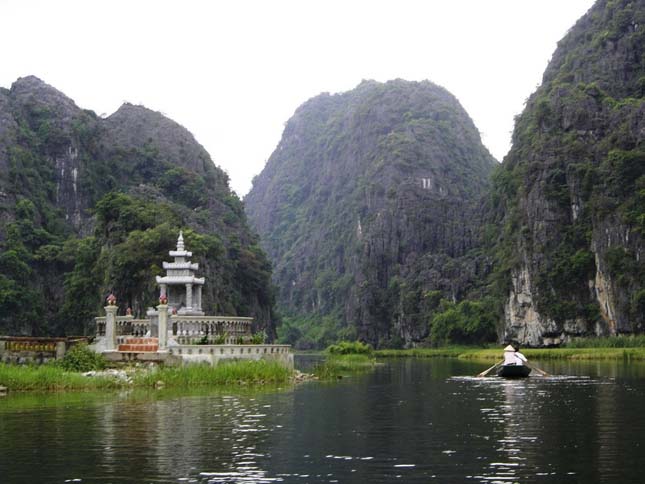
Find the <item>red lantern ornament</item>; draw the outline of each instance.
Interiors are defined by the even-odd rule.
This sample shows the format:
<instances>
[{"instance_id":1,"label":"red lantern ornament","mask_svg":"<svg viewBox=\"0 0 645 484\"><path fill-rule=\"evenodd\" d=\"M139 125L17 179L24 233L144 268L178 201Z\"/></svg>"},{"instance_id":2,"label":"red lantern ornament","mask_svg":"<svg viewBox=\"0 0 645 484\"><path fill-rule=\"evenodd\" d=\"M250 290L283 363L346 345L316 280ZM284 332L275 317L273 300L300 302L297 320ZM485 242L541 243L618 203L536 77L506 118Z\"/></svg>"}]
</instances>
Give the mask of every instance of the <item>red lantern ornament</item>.
<instances>
[{"instance_id":1,"label":"red lantern ornament","mask_svg":"<svg viewBox=\"0 0 645 484\"><path fill-rule=\"evenodd\" d=\"M107 298L107 302L109 306L113 306L117 304L116 303L117 300L115 295L111 293Z\"/></svg>"}]
</instances>

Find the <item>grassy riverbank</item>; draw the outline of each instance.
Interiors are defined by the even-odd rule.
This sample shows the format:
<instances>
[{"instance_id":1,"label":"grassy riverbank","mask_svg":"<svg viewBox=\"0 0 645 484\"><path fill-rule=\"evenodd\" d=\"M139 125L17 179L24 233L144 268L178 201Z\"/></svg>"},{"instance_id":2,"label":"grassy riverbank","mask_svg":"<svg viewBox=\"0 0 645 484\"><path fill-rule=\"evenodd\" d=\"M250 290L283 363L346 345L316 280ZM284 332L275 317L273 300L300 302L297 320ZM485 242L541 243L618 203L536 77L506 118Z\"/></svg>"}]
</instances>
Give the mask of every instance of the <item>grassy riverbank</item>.
<instances>
[{"instance_id":1,"label":"grassy riverbank","mask_svg":"<svg viewBox=\"0 0 645 484\"><path fill-rule=\"evenodd\" d=\"M564 348L540 348L534 349L526 348L521 350L528 358L545 360L552 359L559 360L563 359L578 360L618 360L622 359L633 360L645 360L645 348L641 347L626 348L622 347L566 347ZM495 348L449 347L447 348L418 348L406 350L379 350L374 352L376 357L405 357L428 358L455 357L465 359L494 360L500 360L502 356L502 348Z\"/></svg>"},{"instance_id":2,"label":"grassy riverbank","mask_svg":"<svg viewBox=\"0 0 645 484\"><path fill-rule=\"evenodd\" d=\"M245 385L272 384L280 384L290 382L294 372L278 363L277 362L258 361L242 361L218 365L214 367L207 365L196 365L180 367L166 367L153 372L143 374L135 377L134 382L136 386L152 387L161 385L174 388L202 386L219 386L239 384Z\"/></svg>"},{"instance_id":3,"label":"grassy riverbank","mask_svg":"<svg viewBox=\"0 0 645 484\"><path fill-rule=\"evenodd\" d=\"M107 377L87 377L80 373L68 371L56 366L50 365L33 366L0 364L0 385L6 387L11 391L53 391L76 390L94 390L117 389L125 386L125 382Z\"/></svg>"},{"instance_id":4,"label":"grassy riverbank","mask_svg":"<svg viewBox=\"0 0 645 484\"><path fill-rule=\"evenodd\" d=\"M126 377L103 376L100 372L94 376L85 376L81 373L65 370L56 365L22 366L0 364L0 386L8 387L9 391L57 391L80 390L84 391L105 390L136 387L144 388L149 387L182 388L204 386L279 384L290 382L293 376L293 371L273 362L257 361L240 361L215 366L197 365L181 367L168 367L149 370L133 369L126 371Z\"/></svg>"}]
</instances>

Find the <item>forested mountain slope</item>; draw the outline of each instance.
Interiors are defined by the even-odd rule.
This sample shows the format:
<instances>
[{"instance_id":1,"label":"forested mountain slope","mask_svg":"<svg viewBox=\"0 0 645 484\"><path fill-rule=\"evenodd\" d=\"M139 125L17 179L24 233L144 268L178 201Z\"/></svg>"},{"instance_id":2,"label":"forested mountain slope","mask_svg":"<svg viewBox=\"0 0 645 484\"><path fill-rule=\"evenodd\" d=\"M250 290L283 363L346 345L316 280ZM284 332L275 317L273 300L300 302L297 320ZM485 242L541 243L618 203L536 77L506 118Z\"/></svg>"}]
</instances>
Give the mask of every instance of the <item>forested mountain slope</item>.
<instances>
[{"instance_id":1,"label":"forested mountain slope","mask_svg":"<svg viewBox=\"0 0 645 484\"><path fill-rule=\"evenodd\" d=\"M274 280L279 289L279 307L287 317L285 331L294 331L292 341L299 339L302 346L326 344L337 337L360 338L377 345L398 345L428 336L428 322L443 298L457 302L476 289L484 270L484 259L478 254L481 201L489 186L489 176L496 163L481 142L478 130L455 98L444 89L429 82L392 81L385 83L365 81L352 91L334 95L322 94L304 103L287 123L281 141L245 199L247 213L274 265ZM298 327L288 326L294 320L306 321Z\"/></svg>"},{"instance_id":2,"label":"forested mountain slope","mask_svg":"<svg viewBox=\"0 0 645 484\"><path fill-rule=\"evenodd\" d=\"M186 242L207 281L203 295L206 312L256 316L260 325L273 334L270 265L246 222L241 201L229 188L227 175L213 163L208 154L186 129L157 112L127 103L105 120L90 111L79 109L71 99L33 76L19 79L8 89L0 89L0 334L79 334L100 310L109 291L116 293L122 311L129 306L139 315L156 300L154 276L161 273L161 263L175 244L179 228L184 228Z\"/></svg>"},{"instance_id":3,"label":"forested mountain slope","mask_svg":"<svg viewBox=\"0 0 645 484\"><path fill-rule=\"evenodd\" d=\"M645 223L645 0L600 0L561 40L545 73L542 84L528 100L525 111L517 119L511 151L496 174L492 195L497 219L503 227L496 263L498 290L505 300L506 336L533 345L557 343L571 336L636 332L645 330L645 263L643 249Z\"/></svg>"}]
</instances>

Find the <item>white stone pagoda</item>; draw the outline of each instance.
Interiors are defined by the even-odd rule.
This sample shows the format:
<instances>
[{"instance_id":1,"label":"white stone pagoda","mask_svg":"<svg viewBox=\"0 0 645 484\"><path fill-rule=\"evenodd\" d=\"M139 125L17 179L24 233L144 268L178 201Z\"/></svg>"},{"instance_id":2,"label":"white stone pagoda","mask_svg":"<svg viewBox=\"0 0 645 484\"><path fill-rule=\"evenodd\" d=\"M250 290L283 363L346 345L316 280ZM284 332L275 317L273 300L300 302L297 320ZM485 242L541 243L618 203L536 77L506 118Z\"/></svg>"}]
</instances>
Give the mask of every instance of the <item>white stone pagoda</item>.
<instances>
[{"instance_id":1,"label":"white stone pagoda","mask_svg":"<svg viewBox=\"0 0 645 484\"><path fill-rule=\"evenodd\" d=\"M90 347L111 361L120 362L142 361L175 365L191 363L208 363L215 366L222 360L273 360L293 369L293 357L289 345L253 344L253 318L249 317L218 315L204 315L202 308L202 288L206 279L196 277L195 273L198 269L198 264L189 261L193 254L185 249L183 235L180 231L176 249L168 252L175 262L162 262L167 275L155 277L160 289L159 305L147 308L147 319L137 319L129 312L125 315L117 315L116 295L112 294L106 299L105 316L95 318L97 332L95 340Z\"/></svg>"},{"instance_id":2,"label":"white stone pagoda","mask_svg":"<svg viewBox=\"0 0 645 484\"><path fill-rule=\"evenodd\" d=\"M169 255L174 258L174 262L163 262L163 267L166 271L166 276L156 276L156 281L159 286L161 297L166 296L171 311L181 315L189 315L200 316L204 315L202 308L202 287L205 282L205 278L196 277L194 272L198 270L198 263L191 263L192 252L185 250L183 232L179 232L176 251L169 251Z\"/></svg>"}]
</instances>

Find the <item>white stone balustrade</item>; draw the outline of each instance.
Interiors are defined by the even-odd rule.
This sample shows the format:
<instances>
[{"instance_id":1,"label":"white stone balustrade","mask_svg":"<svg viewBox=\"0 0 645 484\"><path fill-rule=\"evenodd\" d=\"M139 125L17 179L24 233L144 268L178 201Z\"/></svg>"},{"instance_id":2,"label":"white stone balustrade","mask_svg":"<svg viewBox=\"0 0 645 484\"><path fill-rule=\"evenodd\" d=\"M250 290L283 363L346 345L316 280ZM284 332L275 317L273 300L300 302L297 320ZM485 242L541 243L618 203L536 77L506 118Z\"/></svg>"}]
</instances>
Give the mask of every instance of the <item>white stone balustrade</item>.
<instances>
[{"instance_id":1,"label":"white stone balustrade","mask_svg":"<svg viewBox=\"0 0 645 484\"><path fill-rule=\"evenodd\" d=\"M135 336L142 337L149 333L150 327L150 319L134 319L134 317L130 315L126 315L124 316L116 316L115 320L116 330L116 337L123 336ZM96 329L96 336L106 336L106 317L95 317Z\"/></svg>"},{"instance_id":2,"label":"white stone balustrade","mask_svg":"<svg viewBox=\"0 0 645 484\"><path fill-rule=\"evenodd\" d=\"M131 319L131 331L128 335L133 335L139 337L143 337L149 334L150 328L150 319Z\"/></svg>"},{"instance_id":3,"label":"white stone balustrade","mask_svg":"<svg viewBox=\"0 0 645 484\"><path fill-rule=\"evenodd\" d=\"M105 336L106 328L106 317L95 317L96 332L96 336L99 337Z\"/></svg>"},{"instance_id":4,"label":"white stone balustrade","mask_svg":"<svg viewBox=\"0 0 645 484\"><path fill-rule=\"evenodd\" d=\"M207 316L190 316L168 315L168 328L179 344L194 344L203 341L204 336L209 344L237 344L241 338L252 336L252 328L253 318L247 317ZM143 337L150 333L150 319L135 319L130 315L115 317L115 337L118 342L123 341L123 336L130 336ZM97 329L96 336L106 336L106 317L97 317L95 320Z\"/></svg>"},{"instance_id":5,"label":"white stone balustrade","mask_svg":"<svg viewBox=\"0 0 645 484\"><path fill-rule=\"evenodd\" d=\"M179 344L195 344L205 337L208 344L214 344L224 338L223 344L236 344L240 337L251 336L253 318L245 317L213 316L185 316L173 315L170 319L170 325L173 335Z\"/></svg>"}]
</instances>

